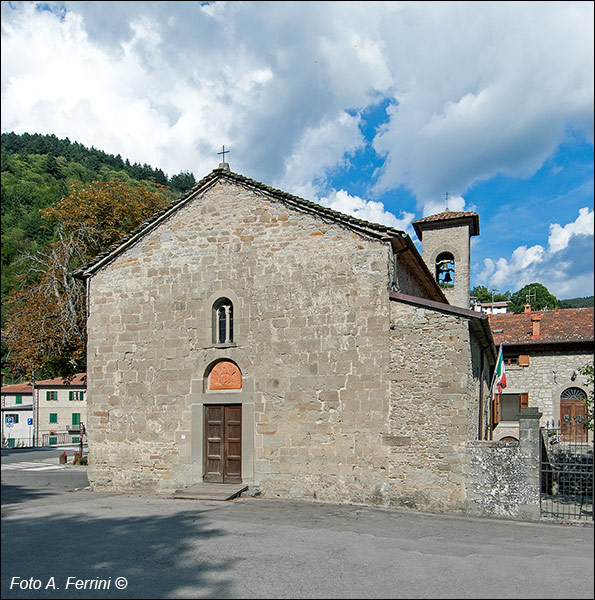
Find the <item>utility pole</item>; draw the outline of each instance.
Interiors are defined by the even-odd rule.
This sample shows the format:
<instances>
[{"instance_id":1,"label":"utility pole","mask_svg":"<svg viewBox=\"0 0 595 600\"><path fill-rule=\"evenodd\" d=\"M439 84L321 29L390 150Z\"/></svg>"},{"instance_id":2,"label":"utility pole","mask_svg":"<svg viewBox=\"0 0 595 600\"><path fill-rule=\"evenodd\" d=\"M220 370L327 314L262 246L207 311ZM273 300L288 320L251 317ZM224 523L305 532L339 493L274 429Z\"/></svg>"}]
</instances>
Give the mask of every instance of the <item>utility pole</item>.
<instances>
[{"instance_id":1,"label":"utility pole","mask_svg":"<svg viewBox=\"0 0 595 600\"><path fill-rule=\"evenodd\" d=\"M494 313L494 295L498 290L494 288L493 287L491 291L492 295L492 299L491 312L492 316Z\"/></svg>"},{"instance_id":2,"label":"utility pole","mask_svg":"<svg viewBox=\"0 0 595 600\"><path fill-rule=\"evenodd\" d=\"M80 456L82 459L83 455L83 438L86 432L86 429L84 424L81 420L80 425Z\"/></svg>"},{"instance_id":3,"label":"utility pole","mask_svg":"<svg viewBox=\"0 0 595 600\"><path fill-rule=\"evenodd\" d=\"M32 414L33 430L32 443L33 447L38 447L38 422L39 418L38 413L38 407L36 404L36 399L35 376L35 371L33 368L32 375Z\"/></svg>"}]
</instances>

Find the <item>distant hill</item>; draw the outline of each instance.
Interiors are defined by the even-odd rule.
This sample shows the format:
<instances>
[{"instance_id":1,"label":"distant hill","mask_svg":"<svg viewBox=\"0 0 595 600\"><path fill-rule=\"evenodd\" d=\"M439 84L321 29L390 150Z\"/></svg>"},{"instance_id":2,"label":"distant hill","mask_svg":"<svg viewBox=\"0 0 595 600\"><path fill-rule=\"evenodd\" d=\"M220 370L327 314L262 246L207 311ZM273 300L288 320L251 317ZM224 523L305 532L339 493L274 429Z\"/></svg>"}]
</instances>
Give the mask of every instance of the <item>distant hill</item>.
<instances>
[{"instance_id":1,"label":"distant hill","mask_svg":"<svg viewBox=\"0 0 595 600\"><path fill-rule=\"evenodd\" d=\"M593 307L595 296L590 296L588 297L576 298L563 300L559 300L559 308L576 308Z\"/></svg>"},{"instance_id":2,"label":"distant hill","mask_svg":"<svg viewBox=\"0 0 595 600\"><path fill-rule=\"evenodd\" d=\"M1 226L2 238L1 261L1 275L2 301L16 284L16 277L23 269L22 259L25 255L42 251L53 238L55 232L45 227L40 215L40 210L57 203L62 197L70 193L72 182L90 183L94 181L107 181L116 176L132 183L151 182L164 186L164 193L175 197L190 189L196 182L193 174L185 172L169 177L159 168L133 163L126 159L66 139L59 139L54 135L1 133Z\"/></svg>"}]
</instances>

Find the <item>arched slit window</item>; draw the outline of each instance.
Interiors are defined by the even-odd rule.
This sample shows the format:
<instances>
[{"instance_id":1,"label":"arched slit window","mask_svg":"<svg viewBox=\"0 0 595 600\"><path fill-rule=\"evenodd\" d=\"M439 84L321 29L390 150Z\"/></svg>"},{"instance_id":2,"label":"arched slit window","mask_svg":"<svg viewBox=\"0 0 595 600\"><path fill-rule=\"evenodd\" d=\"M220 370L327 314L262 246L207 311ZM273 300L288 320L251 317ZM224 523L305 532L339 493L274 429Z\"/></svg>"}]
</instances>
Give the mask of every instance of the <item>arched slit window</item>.
<instances>
[{"instance_id":1,"label":"arched slit window","mask_svg":"<svg viewBox=\"0 0 595 600\"><path fill-rule=\"evenodd\" d=\"M215 364L210 371L208 377L208 390L238 390L242 388L242 375L240 369L232 361L224 360Z\"/></svg>"},{"instance_id":2,"label":"arched slit window","mask_svg":"<svg viewBox=\"0 0 595 600\"><path fill-rule=\"evenodd\" d=\"M455 265L454 256L448 252L443 252L436 257L436 280L439 285L449 287L454 285L455 281Z\"/></svg>"},{"instance_id":3,"label":"arched slit window","mask_svg":"<svg viewBox=\"0 0 595 600\"><path fill-rule=\"evenodd\" d=\"M216 344L229 344L234 342L234 312L232 302L227 298L220 298L213 304L213 342Z\"/></svg>"}]
</instances>

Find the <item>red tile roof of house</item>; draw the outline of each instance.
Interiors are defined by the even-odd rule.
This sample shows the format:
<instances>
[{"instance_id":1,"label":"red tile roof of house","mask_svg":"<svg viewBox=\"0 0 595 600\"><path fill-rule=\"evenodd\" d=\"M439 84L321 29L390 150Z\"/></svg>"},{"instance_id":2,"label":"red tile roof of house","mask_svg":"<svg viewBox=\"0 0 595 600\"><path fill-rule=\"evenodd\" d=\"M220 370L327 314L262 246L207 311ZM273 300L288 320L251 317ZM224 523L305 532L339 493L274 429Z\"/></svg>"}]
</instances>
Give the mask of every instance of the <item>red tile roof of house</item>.
<instances>
[{"instance_id":1,"label":"red tile roof of house","mask_svg":"<svg viewBox=\"0 0 595 600\"><path fill-rule=\"evenodd\" d=\"M1 388L1 394L11 394L32 393L32 386L29 384L24 384L14 384L3 386Z\"/></svg>"},{"instance_id":2,"label":"red tile roof of house","mask_svg":"<svg viewBox=\"0 0 595 600\"><path fill-rule=\"evenodd\" d=\"M551 343L586 342L594 340L594 310L592 306L587 308L564 309L544 311L537 311L519 314L509 313L490 315L490 324L496 345L505 344L530 344ZM533 334L535 320L539 323L539 336Z\"/></svg>"},{"instance_id":3,"label":"red tile roof of house","mask_svg":"<svg viewBox=\"0 0 595 600\"><path fill-rule=\"evenodd\" d=\"M64 387L73 386L77 386L86 385L86 373L77 373L67 384L64 380L64 378L60 377L52 379L42 380L36 382L36 385L41 386L49 386L53 387L66 386Z\"/></svg>"}]
</instances>

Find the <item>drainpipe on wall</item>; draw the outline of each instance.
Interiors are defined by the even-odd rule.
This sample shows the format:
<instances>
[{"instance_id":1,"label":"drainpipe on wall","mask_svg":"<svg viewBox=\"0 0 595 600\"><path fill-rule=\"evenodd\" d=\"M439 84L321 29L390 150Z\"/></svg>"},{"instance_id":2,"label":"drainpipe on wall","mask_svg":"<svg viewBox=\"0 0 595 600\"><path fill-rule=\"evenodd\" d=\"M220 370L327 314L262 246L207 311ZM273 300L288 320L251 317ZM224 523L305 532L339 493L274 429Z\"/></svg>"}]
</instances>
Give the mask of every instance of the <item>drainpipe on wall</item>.
<instances>
[{"instance_id":1,"label":"drainpipe on wall","mask_svg":"<svg viewBox=\"0 0 595 600\"><path fill-rule=\"evenodd\" d=\"M481 348L480 357L480 378L479 401L479 406L478 429L478 439L483 441L484 437L483 424L484 403L483 384L485 356L486 351L491 347L489 345Z\"/></svg>"}]
</instances>

